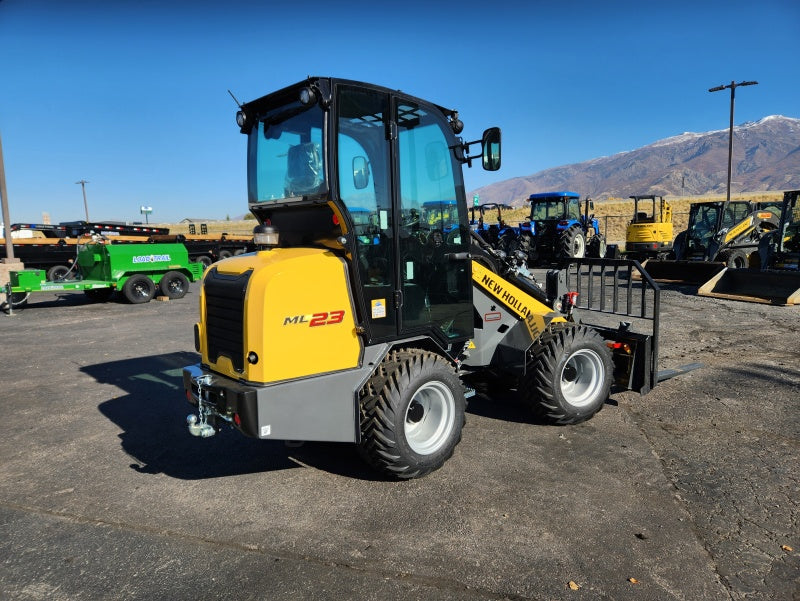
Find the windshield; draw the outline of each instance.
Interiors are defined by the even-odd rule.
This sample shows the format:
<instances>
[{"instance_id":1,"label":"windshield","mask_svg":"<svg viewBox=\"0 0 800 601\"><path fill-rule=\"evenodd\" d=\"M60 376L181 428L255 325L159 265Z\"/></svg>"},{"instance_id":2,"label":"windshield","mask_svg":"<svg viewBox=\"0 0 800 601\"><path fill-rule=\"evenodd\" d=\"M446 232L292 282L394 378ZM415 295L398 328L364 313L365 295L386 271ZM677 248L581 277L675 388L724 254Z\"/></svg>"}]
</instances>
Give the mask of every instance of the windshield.
<instances>
[{"instance_id":1,"label":"windshield","mask_svg":"<svg viewBox=\"0 0 800 601\"><path fill-rule=\"evenodd\" d=\"M557 219L561 219L564 213L562 200L541 200L531 202L531 220L538 221L538 220Z\"/></svg>"},{"instance_id":2,"label":"windshield","mask_svg":"<svg viewBox=\"0 0 800 601\"><path fill-rule=\"evenodd\" d=\"M323 138L323 112L319 105L304 107L298 101L285 106L279 107L262 116L249 134L248 145L248 199L250 203L265 203L277 201L299 200L307 196L319 196L327 193L325 174Z\"/></svg>"},{"instance_id":3,"label":"windshield","mask_svg":"<svg viewBox=\"0 0 800 601\"><path fill-rule=\"evenodd\" d=\"M693 238L702 240L710 237L716 231L716 225L720 207L716 205L697 205L697 209L691 216L691 222L689 225L689 235Z\"/></svg>"}]
</instances>

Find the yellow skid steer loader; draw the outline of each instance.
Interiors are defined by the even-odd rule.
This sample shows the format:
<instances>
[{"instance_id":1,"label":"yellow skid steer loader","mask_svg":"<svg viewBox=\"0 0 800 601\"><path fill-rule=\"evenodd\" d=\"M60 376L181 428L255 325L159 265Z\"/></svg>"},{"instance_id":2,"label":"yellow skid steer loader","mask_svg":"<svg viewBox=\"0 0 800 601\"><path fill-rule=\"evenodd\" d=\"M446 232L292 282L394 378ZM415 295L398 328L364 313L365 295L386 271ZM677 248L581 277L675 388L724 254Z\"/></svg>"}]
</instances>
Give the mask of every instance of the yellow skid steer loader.
<instances>
[{"instance_id":1,"label":"yellow skid steer loader","mask_svg":"<svg viewBox=\"0 0 800 601\"><path fill-rule=\"evenodd\" d=\"M778 305L793 305L800 304L800 206L798 202L800 191L785 191L778 228L761 237L759 248L761 271L750 269L726 269L716 275L698 289L699 295Z\"/></svg>"}]
</instances>

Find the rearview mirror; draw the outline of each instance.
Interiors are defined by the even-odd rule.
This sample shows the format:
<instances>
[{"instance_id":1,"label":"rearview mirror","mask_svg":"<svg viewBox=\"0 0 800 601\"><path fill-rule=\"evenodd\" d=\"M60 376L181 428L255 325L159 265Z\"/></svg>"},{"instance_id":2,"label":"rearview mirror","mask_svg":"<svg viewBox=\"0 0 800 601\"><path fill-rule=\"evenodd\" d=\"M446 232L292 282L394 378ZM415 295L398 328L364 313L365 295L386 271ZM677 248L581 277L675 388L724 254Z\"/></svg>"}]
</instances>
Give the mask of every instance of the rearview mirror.
<instances>
[{"instance_id":1,"label":"rearview mirror","mask_svg":"<svg viewBox=\"0 0 800 601\"><path fill-rule=\"evenodd\" d=\"M499 170L501 163L501 130L497 126L484 131L482 139L482 165L485 170L494 171Z\"/></svg>"},{"instance_id":2,"label":"rearview mirror","mask_svg":"<svg viewBox=\"0 0 800 601\"><path fill-rule=\"evenodd\" d=\"M353 179L355 188L360 190L366 188L369 183L370 173L368 160L363 156L357 156L352 159Z\"/></svg>"}]
</instances>

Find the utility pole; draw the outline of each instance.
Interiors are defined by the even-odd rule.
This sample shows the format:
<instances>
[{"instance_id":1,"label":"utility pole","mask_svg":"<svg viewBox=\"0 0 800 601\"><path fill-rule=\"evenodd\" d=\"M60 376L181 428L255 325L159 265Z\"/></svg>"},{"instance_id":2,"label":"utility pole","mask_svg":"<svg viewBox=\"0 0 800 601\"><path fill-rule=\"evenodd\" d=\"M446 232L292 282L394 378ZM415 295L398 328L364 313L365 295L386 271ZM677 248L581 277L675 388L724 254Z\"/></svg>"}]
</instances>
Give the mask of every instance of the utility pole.
<instances>
[{"instance_id":1,"label":"utility pole","mask_svg":"<svg viewBox=\"0 0 800 601\"><path fill-rule=\"evenodd\" d=\"M733 81L729 84L715 87L708 90L710 92L715 92L730 88L730 117L729 140L728 159L727 182L727 188L726 203L730 202L731 175L732 169L732 149L733 139L734 117L734 108L735 88L743 86L756 85L759 83L755 81L745 81L737 83Z\"/></svg>"},{"instance_id":2,"label":"utility pole","mask_svg":"<svg viewBox=\"0 0 800 601\"><path fill-rule=\"evenodd\" d=\"M90 183L87 181L82 179L74 183L82 185L83 198L85 210L86 221L88 222L90 221L89 217L88 206L86 196L85 188L85 184Z\"/></svg>"},{"instance_id":3,"label":"utility pole","mask_svg":"<svg viewBox=\"0 0 800 601\"><path fill-rule=\"evenodd\" d=\"M5 241L6 258L3 262L15 262L13 243L10 228L11 223L7 196L7 192L2 147L2 141L0 137L0 202L2 205L2 218L4 226L4 231L3 233Z\"/></svg>"}]
</instances>

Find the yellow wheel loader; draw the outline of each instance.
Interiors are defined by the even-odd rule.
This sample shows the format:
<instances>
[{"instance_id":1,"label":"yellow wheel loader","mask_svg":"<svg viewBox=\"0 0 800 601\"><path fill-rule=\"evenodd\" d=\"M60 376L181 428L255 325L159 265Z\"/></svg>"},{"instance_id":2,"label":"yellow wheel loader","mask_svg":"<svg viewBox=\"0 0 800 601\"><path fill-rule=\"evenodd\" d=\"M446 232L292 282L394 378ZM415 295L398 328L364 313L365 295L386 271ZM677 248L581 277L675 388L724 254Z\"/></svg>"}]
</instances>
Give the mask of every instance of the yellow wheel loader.
<instances>
[{"instance_id":1,"label":"yellow wheel loader","mask_svg":"<svg viewBox=\"0 0 800 601\"><path fill-rule=\"evenodd\" d=\"M247 138L248 206L259 222L253 234L258 251L222 260L205 271L200 299L200 320L195 327L195 343L201 362L182 371L187 400L198 410L187 418L189 432L199 437L212 436L225 424L258 439L353 442L368 463L387 476L404 479L422 476L440 467L452 454L461 436L470 379L496 373L514 383L534 409L554 423L569 424L588 419L604 405L613 387L646 393L658 382L658 288L650 281L632 283L633 262L589 260L548 276L548 294L530 276L526 267L481 244L471 233L461 166L477 159L488 171L500 168L500 130L488 128L480 140L466 142L458 136L464 127L456 111L383 87L334 78L311 78L240 106L236 121ZM419 217L437 203L448 210L449 219L429 220ZM576 321L586 304L586 313L612 319L609 325ZM470 147L479 144L482 152L470 156Z\"/></svg>"},{"instance_id":2,"label":"yellow wheel loader","mask_svg":"<svg viewBox=\"0 0 800 601\"><path fill-rule=\"evenodd\" d=\"M642 261L649 259L667 259L673 247L673 234L672 211L670 206L662 196L648 195L635 195L630 197L634 202L634 210L633 217L626 229L625 257Z\"/></svg>"}]
</instances>

